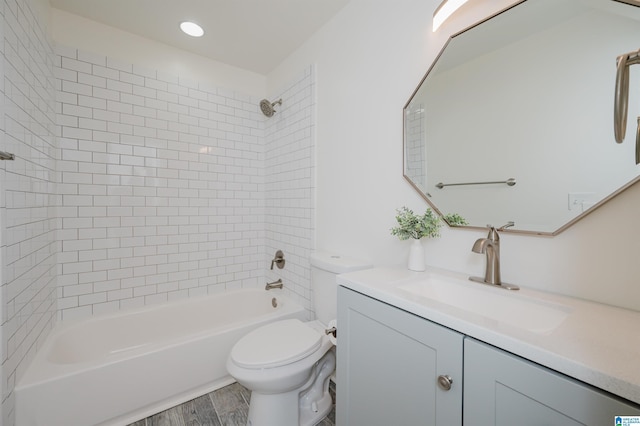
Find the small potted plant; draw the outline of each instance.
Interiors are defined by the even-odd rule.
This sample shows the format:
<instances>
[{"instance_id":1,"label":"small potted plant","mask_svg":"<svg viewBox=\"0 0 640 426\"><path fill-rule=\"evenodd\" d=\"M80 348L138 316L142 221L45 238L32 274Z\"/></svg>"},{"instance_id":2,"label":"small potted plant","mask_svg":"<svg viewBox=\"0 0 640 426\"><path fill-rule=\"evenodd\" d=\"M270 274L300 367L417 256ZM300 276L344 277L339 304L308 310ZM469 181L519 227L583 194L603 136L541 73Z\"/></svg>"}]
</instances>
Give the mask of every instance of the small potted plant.
<instances>
[{"instance_id":1,"label":"small potted plant","mask_svg":"<svg viewBox=\"0 0 640 426\"><path fill-rule=\"evenodd\" d=\"M427 209L423 215L419 216L405 206L397 210L396 220L398 225L391 229L391 234L396 236L401 240L413 239L413 243L410 249L408 264L408 269L415 271L422 271L426 270L425 263L424 249L420 241L423 238L434 238L440 236L440 229L442 226L442 221L431 209Z\"/></svg>"}]
</instances>

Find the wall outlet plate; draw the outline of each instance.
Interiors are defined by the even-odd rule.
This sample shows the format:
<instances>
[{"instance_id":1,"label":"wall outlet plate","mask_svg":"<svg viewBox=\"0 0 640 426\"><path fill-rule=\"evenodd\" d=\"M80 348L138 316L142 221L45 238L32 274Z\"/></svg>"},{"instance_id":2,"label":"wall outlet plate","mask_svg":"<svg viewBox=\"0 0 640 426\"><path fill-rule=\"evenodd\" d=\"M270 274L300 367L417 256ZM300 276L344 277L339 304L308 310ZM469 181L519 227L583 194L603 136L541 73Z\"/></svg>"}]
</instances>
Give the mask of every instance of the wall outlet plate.
<instances>
[{"instance_id":1,"label":"wall outlet plate","mask_svg":"<svg viewBox=\"0 0 640 426\"><path fill-rule=\"evenodd\" d=\"M569 192L568 195L568 210L572 211L573 210L584 211L590 207L594 204L596 200L595 198L596 194L593 192Z\"/></svg>"}]
</instances>

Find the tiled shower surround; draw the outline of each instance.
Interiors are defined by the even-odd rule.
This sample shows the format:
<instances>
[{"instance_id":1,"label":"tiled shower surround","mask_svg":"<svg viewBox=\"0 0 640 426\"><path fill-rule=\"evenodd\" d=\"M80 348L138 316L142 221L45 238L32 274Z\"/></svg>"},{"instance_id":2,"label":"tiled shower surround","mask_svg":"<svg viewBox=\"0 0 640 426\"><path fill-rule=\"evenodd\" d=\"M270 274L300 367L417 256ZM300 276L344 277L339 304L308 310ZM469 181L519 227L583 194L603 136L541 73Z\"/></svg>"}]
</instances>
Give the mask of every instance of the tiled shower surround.
<instances>
[{"instance_id":1,"label":"tiled shower surround","mask_svg":"<svg viewBox=\"0 0 640 426\"><path fill-rule=\"evenodd\" d=\"M62 268L58 283L59 311L64 319L238 287L257 284L264 271L264 159L263 124L256 107L257 99L207 87L149 70L144 70L99 56L84 54L73 49L58 49L61 61L57 74L60 80L58 96L61 130L61 183L62 251L58 257Z\"/></svg>"},{"instance_id":2,"label":"tiled shower surround","mask_svg":"<svg viewBox=\"0 0 640 426\"><path fill-rule=\"evenodd\" d=\"M425 116L424 112L425 106L421 103L415 103L405 110L405 127L404 132L406 143L406 152L404 161L405 163L405 175L409 177L414 183L418 184L421 190L426 192L426 172L425 168L426 162L426 150L424 146L424 124Z\"/></svg>"},{"instance_id":3,"label":"tiled shower surround","mask_svg":"<svg viewBox=\"0 0 640 426\"><path fill-rule=\"evenodd\" d=\"M60 199L56 191L58 176L56 161L59 157L55 108L56 81L53 72L55 56L46 28L47 21L37 2L2 0L0 4L0 31L2 38L0 45L0 106L2 113L0 121L0 150L15 154L15 161L0 161L0 272L1 288L0 299L1 327L2 413L0 421L5 426L13 426L13 387L34 353L38 342L43 340L55 320L56 310L56 254L60 246L55 233L59 227L56 211Z\"/></svg>"},{"instance_id":4,"label":"tiled shower surround","mask_svg":"<svg viewBox=\"0 0 640 426\"><path fill-rule=\"evenodd\" d=\"M2 23L0 106L4 114L0 124L0 150L16 153L16 161L0 161L0 310L2 317L2 425L13 426L13 387L57 319L72 319L186 297L195 297L241 287L263 286L266 280L283 279L287 292L304 305L312 316L308 255L313 246L315 72L310 66L272 99L284 99L273 118L265 118L258 109L259 97L221 88L212 83L189 81L169 74L68 47L53 47L36 0L1 0ZM286 268L269 270L271 259L278 248L285 252Z\"/></svg>"},{"instance_id":5,"label":"tiled shower surround","mask_svg":"<svg viewBox=\"0 0 640 426\"><path fill-rule=\"evenodd\" d=\"M62 249L58 256L62 274L58 277L58 309L62 320L180 298L209 294L236 288L263 285L270 260L266 246L283 249L288 262L297 252L305 256L299 263L290 261L283 273L297 270L305 278L310 245L311 151L311 70L284 94L283 108L271 119L279 125L269 127L274 134L286 129L289 137L265 137L265 118L258 109L259 99L198 83L69 48L59 48L58 122L61 126L59 170L62 178L57 191L63 196L60 209ZM285 234L270 233L269 242L266 237L266 219L282 216L291 235L305 235L303 241L293 241ZM309 300L308 284L298 281L297 295ZM265 192L267 179L271 190ZM307 180L293 182L299 176Z\"/></svg>"}]
</instances>

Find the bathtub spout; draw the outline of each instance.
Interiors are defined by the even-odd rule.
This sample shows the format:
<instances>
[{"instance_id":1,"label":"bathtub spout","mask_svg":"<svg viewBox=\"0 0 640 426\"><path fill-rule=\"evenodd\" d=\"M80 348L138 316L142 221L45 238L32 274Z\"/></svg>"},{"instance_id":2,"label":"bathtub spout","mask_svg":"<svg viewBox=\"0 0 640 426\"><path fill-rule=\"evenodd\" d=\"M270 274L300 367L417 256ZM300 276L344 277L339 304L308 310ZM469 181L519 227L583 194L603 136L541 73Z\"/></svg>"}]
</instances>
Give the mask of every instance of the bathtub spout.
<instances>
[{"instance_id":1,"label":"bathtub spout","mask_svg":"<svg viewBox=\"0 0 640 426\"><path fill-rule=\"evenodd\" d=\"M265 287L265 291L266 290L276 289L274 288L282 289L283 288L283 284L281 279L277 279L279 280L269 283L267 283Z\"/></svg>"}]
</instances>

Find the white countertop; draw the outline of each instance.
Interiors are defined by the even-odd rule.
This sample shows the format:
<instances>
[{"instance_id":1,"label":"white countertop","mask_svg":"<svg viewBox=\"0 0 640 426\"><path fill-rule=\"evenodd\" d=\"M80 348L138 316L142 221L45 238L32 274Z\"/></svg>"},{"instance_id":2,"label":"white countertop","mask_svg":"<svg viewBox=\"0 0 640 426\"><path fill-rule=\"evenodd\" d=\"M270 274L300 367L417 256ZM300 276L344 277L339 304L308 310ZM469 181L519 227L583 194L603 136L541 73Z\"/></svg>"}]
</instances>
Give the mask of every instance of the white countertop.
<instances>
[{"instance_id":1,"label":"white countertop","mask_svg":"<svg viewBox=\"0 0 640 426\"><path fill-rule=\"evenodd\" d=\"M376 268L338 275L338 284L374 298L497 347L634 402L640 405L640 312L523 288L517 291L505 290L468 281L467 275L431 268L424 272L414 272L401 268ZM402 289L408 283L431 279L435 276L446 277L456 280L456 290L463 294L467 288L476 294L478 289L490 297L494 294L508 302L509 298L524 300L536 300L563 307L568 313L561 324L548 330L531 331L441 302L434 298L417 295Z\"/></svg>"}]
</instances>

